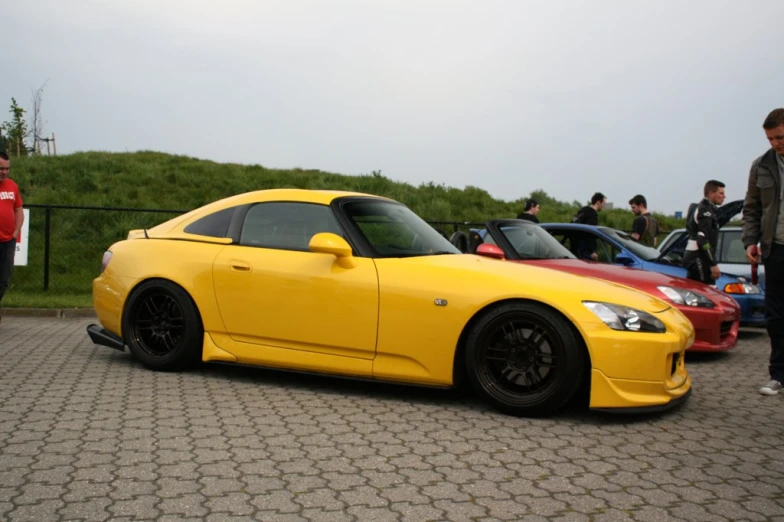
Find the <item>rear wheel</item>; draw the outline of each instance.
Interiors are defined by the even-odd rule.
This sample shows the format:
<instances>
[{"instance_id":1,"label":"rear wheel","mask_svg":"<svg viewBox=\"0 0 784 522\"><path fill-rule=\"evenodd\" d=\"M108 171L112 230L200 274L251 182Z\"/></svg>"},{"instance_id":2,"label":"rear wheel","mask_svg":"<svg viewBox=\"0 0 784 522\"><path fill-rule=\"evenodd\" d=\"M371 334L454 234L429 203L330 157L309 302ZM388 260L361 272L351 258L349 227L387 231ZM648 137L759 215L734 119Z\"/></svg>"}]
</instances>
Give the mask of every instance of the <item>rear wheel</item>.
<instances>
[{"instance_id":1,"label":"rear wheel","mask_svg":"<svg viewBox=\"0 0 784 522\"><path fill-rule=\"evenodd\" d=\"M466 349L466 364L468 377L478 394L501 411L517 416L538 416L551 414L563 406L574 394L580 385L586 362L585 350L578 335L561 315L541 304L524 302L505 304L491 310L481 317L468 334Z\"/></svg>"},{"instance_id":2,"label":"rear wheel","mask_svg":"<svg viewBox=\"0 0 784 522\"><path fill-rule=\"evenodd\" d=\"M194 365L200 360L203 341L203 328L198 310L188 294L179 286L164 280L144 282L134 291L127 304L123 322L123 329L125 341L134 357L147 367L154 370L179 370Z\"/></svg>"}]
</instances>

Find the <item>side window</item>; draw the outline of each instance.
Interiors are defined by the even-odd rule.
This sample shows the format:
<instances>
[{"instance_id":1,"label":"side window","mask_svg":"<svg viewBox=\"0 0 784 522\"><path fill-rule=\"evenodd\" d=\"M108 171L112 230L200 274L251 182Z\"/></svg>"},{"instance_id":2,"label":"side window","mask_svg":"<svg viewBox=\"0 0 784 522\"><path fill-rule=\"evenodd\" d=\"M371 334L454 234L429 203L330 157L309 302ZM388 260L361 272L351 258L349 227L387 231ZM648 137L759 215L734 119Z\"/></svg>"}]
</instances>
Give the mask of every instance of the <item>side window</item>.
<instances>
[{"instance_id":1,"label":"side window","mask_svg":"<svg viewBox=\"0 0 784 522\"><path fill-rule=\"evenodd\" d=\"M221 210L203 217L193 222L184 229L184 233L222 238L227 236L228 228L235 211L235 207Z\"/></svg>"},{"instance_id":2,"label":"side window","mask_svg":"<svg viewBox=\"0 0 784 522\"><path fill-rule=\"evenodd\" d=\"M322 232L331 232L341 236L343 235L330 207L316 204L272 202L256 204L248 210L243 223L240 239L241 245L278 249L307 251L310 240L315 234Z\"/></svg>"},{"instance_id":3,"label":"side window","mask_svg":"<svg viewBox=\"0 0 784 522\"><path fill-rule=\"evenodd\" d=\"M542 243L533 231L526 227L510 227L501 230L509 241L516 252L525 258L535 258L541 256Z\"/></svg>"},{"instance_id":4,"label":"side window","mask_svg":"<svg viewBox=\"0 0 784 522\"><path fill-rule=\"evenodd\" d=\"M615 263L617 255L622 251L610 243L604 240L597 240L597 249L598 261L604 263Z\"/></svg>"},{"instance_id":5,"label":"side window","mask_svg":"<svg viewBox=\"0 0 784 522\"><path fill-rule=\"evenodd\" d=\"M748 263L741 238L741 231L726 231L722 233L721 248L719 255L719 261L726 263L736 263L743 264Z\"/></svg>"}]
</instances>

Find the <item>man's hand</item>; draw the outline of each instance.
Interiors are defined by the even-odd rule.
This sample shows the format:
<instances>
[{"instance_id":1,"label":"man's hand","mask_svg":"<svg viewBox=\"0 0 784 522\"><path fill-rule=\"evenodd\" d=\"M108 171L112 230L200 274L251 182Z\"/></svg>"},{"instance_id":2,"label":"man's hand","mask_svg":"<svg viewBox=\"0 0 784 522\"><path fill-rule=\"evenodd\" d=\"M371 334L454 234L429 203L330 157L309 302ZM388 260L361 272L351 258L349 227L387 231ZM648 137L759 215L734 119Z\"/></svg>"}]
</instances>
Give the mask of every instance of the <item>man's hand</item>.
<instances>
[{"instance_id":1,"label":"man's hand","mask_svg":"<svg viewBox=\"0 0 784 522\"><path fill-rule=\"evenodd\" d=\"M717 265L715 265L711 267L711 275L714 280L718 279L722 273Z\"/></svg>"},{"instance_id":2,"label":"man's hand","mask_svg":"<svg viewBox=\"0 0 784 522\"><path fill-rule=\"evenodd\" d=\"M758 264L761 262L759 248L755 245L749 245L746 249L746 256L748 260L751 264Z\"/></svg>"},{"instance_id":3,"label":"man's hand","mask_svg":"<svg viewBox=\"0 0 784 522\"><path fill-rule=\"evenodd\" d=\"M598 261L598 254L595 252L591 253L591 256L590 256L593 261Z\"/></svg>"},{"instance_id":4,"label":"man's hand","mask_svg":"<svg viewBox=\"0 0 784 522\"><path fill-rule=\"evenodd\" d=\"M13 239L17 239L18 238L20 233L19 231L15 231L12 236Z\"/></svg>"}]
</instances>

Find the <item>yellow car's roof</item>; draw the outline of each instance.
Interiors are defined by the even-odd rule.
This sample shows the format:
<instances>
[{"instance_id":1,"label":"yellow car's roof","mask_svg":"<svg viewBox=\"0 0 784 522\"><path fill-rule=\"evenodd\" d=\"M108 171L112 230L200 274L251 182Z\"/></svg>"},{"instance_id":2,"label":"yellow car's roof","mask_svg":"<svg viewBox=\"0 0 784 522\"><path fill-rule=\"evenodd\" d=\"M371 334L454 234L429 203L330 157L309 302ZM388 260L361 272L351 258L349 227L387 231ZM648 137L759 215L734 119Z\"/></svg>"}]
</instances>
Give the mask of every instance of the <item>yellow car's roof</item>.
<instances>
[{"instance_id":1,"label":"yellow car's roof","mask_svg":"<svg viewBox=\"0 0 784 522\"><path fill-rule=\"evenodd\" d=\"M350 196L355 196L382 199L392 201L391 199L371 194L347 191L287 188L269 189L247 192L224 198L204 205L147 230L148 235L159 236L173 231L186 223L205 215L230 207L251 203L276 201L299 202L329 205L336 198ZM131 230L128 237L139 236L143 234L143 230Z\"/></svg>"},{"instance_id":2,"label":"yellow car's roof","mask_svg":"<svg viewBox=\"0 0 784 522\"><path fill-rule=\"evenodd\" d=\"M209 205L224 203L226 207L230 206L255 202L278 201L294 201L312 203L329 204L336 198L348 196L360 196L365 197L382 198L379 196L365 193L346 191L283 188L279 189L269 189L249 192L229 197L215 202Z\"/></svg>"}]
</instances>

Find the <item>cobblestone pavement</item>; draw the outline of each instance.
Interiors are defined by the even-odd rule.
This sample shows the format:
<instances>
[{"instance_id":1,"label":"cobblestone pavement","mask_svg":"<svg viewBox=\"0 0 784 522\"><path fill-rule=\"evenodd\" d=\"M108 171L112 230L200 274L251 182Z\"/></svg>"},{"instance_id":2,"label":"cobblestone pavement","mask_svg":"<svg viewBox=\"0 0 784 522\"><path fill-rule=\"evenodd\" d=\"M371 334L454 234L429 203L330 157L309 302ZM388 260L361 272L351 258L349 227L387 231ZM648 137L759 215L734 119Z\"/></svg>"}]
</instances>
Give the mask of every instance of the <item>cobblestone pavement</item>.
<instances>
[{"instance_id":1,"label":"cobblestone pavement","mask_svg":"<svg viewBox=\"0 0 784 522\"><path fill-rule=\"evenodd\" d=\"M180 374L148 372L124 353L92 345L84 332L89 319L6 317L0 329L0 521L91 520L328 520L332 521L441 520L585 520L784 521L784 395L763 398L756 390L766 379L767 335L761 330L744 331L739 346L730 353L687 357L687 365L695 381L694 394L682 408L668 413L633 417L597 414L574 408L550 419L518 419L495 412L467 391L436 391L218 365Z\"/></svg>"}]
</instances>

